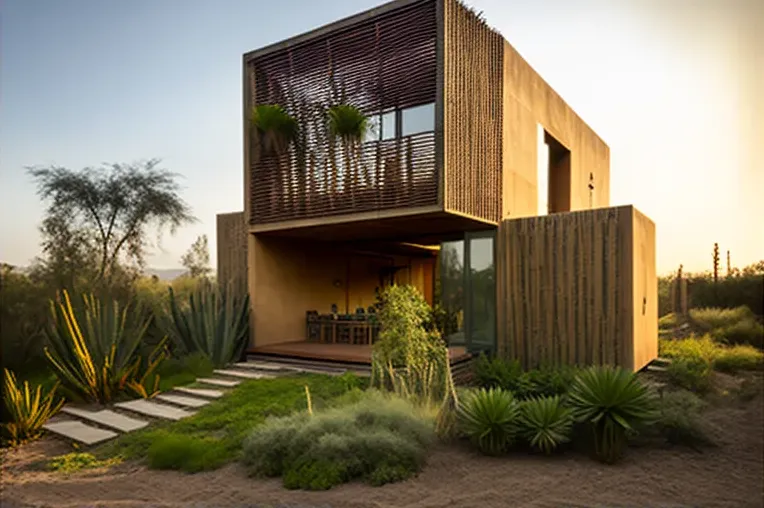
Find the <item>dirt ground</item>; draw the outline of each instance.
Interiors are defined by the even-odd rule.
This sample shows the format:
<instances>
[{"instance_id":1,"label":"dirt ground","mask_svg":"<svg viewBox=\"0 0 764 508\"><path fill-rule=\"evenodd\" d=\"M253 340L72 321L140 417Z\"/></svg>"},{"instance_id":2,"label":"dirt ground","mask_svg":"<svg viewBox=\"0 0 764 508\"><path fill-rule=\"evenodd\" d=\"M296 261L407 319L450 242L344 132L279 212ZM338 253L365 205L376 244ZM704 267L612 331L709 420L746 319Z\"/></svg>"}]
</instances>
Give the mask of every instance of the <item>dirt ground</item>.
<instances>
[{"instance_id":1,"label":"dirt ground","mask_svg":"<svg viewBox=\"0 0 764 508\"><path fill-rule=\"evenodd\" d=\"M732 395L706 413L706 419L714 430L719 447L699 452L683 448L630 447L624 461L614 466L601 465L580 454L572 452L549 458L517 454L501 458L485 458L461 447L444 447L434 451L426 468L419 476L406 482L375 488L360 484L350 484L324 492L289 491L282 488L279 480L263 481L248 478L240 466L234 465L213 472L190 475L174 472L152 471L135 464L120 464L109 469L85 471L69 475L42 471L33 465L46 457L71 451L67 445L49 438L25 446L5 455L2 469L2 507L210 507L278 506L301 507L556 507L560 506L577 507L679 507L764 507L764 397L760 390L755 399L743 404Z\"/></svg>"}]
</instances>

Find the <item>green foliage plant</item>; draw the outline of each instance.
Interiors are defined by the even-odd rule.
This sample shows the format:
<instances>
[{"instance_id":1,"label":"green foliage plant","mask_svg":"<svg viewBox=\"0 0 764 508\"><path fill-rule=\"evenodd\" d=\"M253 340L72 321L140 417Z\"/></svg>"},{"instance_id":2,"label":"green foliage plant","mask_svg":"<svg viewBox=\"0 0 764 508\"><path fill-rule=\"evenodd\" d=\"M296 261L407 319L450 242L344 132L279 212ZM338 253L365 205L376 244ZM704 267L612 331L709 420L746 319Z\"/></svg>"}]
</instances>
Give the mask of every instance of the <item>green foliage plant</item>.
<instances>
[{"instance_id":1,"label":"green foliage plant","mask_svg":"<svg viewBox=\"0 0 764 508\"><path fill-rule=\"evenodd\" d=\"M568 395L570 405L577 420L591 428L593 434L595 447L594 452L597 458L606 463L614 463L620 458L624 450L628 434L636 430L637 425L648 423L656 419L655 400L648 388L640 382L635 374L620 368L606 367L590 367L579 373Z\"/></svg>"},{"instance_id":2,"label":"green foliage plant","mask_svg":"<svg viewBox=\"0 0 764 508\"><path fill-rule=\"evenodd\" d=\"M164 318L166 331L178 348L187 354L199 353L205 355L215 367L222 367L239 358L248 341L249 329L249 295L238 297L234 294L232 286L228 285L225 290L208 283L199 285L196 291L192 292L187 301L180 301L175 296L173 289L169 287L169 315Z\"/></svg>"},{"instance_id":3,"label":"green foliage plant","mask_svg":"<svg viewBox=\"0 0 764 508\"><path fill-rule=\"evenodd\" d=\"M299 126L297 120L288 113L280 104L262 104L254 107L251 116L251 125L256 134L255 138L256 142L257 153L260 157L283 154L298 136Z\"/></svg>"},{"instance_id":4,"label":"green foliage plant","mask_svg":"<svg viewBox=\"0 0 764 508\"><path fill-rule=\"evenodd\" d=\"M64 290L56 301L51 301L52 324L48 333L50 348L46 348L45 353L51 368L66 389L89 401L104 404L125 393L149 398L158 392L159 376L154 373L166 356L164 339L151 351L145 363L138 350L150 320L138 310L111 300L102 301L93 295L84 295L82 306L73 307L68 292Z\"/></svg>"},{"instance_id":5,"label":"green foliage plant","mask_svg":"<svg viewBox=\"0 0 764 508\"><path fill-rule=\"evenodd\" d=\"M39 436L46 421L58 411L63 404L63 399L55 397L57 385L43 395L43 388L39 385L33 390L27 380L22 385L18 384L15 374L7 369L4 369L4 399L5 413L2 428L3 440L12 445L18 445Z\"/></svg>"},{"instance_id":6,"label":"green foliage plant","mask_svg":"<svg viewBox=\"0 0 764 508\"><path fill-rule=\"evenodd\" d=\"M330 138L339 138L342 143L344 155L344 189L355 189L358 179L358 170L359 158L358 147L365 137L367 132L370 128L369 118L356 106L349 104L339 104L330 107L327 111L328 127Z\"/></svg>"},{"instance_id":7,"label":"green foliage plant","mask_svg":"<svg viewBox=\"0 0 764 508\"><path fill-rule=\"evenodd\" d=\"M557 395L548 397L530 398L522 403L519 420L521 433L532 447L548 455L552 453L558 446L569 441L573 422L572 411L563 405L561 398Z\"/></svg>"},{"instance_id":8,"label":"green foliage plant","mask_svg":"<svg viewBox=\"0 0 764 508\"><path fill-rule=\"evenodd\" d=\"M489 455L499 455L507 451L514 442L519 429L520 406L510 392L499 388L477 390L460 403L457 412L460 432L473 442L482 453Z\"/></svg>"},{"instance_id":9,"label":"green foliage plant","mask_svg":"<svg viewBox=\"0 0 764 508\"><path fill-rule=\"evenodd\" d=\"M696 449L702 446L714 446L714 441L703 425L700 416L706 404L703 400L693 393L685 390L678 390L664 393L660 400L659 405L660 416L657 425L661 433L669 443L688 446Z\"/></svg>"}]
</instances>

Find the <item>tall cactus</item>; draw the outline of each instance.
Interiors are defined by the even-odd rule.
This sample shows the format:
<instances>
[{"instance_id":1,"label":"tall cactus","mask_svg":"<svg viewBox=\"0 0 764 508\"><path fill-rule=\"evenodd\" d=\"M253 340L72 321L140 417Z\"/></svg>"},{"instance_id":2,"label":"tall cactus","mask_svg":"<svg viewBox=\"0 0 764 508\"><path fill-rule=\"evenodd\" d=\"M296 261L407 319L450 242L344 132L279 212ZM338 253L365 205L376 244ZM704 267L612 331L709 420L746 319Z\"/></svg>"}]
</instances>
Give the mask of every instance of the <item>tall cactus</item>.
<instances>
[{"instance_id":1,"label":"tall cactus","mask_svg":"<svg viewBox=\"0 0 764 508\"><path fill-rule=\"evenodd\" d=\"M720 264L719 248L718 243L715 243L713 253L713 278L715 283L718 282L719 262Z\"/></svg>"}]
</instances>

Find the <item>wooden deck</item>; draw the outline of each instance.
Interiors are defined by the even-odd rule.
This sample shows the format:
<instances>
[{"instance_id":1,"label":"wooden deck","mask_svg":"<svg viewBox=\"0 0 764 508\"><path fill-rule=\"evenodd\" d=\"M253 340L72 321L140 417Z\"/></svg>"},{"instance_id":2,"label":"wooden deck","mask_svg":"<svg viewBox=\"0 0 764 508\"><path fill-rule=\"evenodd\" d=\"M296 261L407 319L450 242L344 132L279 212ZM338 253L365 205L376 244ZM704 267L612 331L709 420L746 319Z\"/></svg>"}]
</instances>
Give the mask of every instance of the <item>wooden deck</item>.
<instances>
[{"instance_id":1,"label":"wooden deck","mask_svg":"<svg viewBox=\"0 0 764 508\"><path fill-rule=\"evenodd\" d=\"M256 354L313 360L351 363L371 365L372 346L356 344L333 344L298 341L296 342L288 342L250 348L247 352L251 354ZM450 362L454 364L469 359L471 355L462 347L449 347Z\"/></svg>"}]
</instances>

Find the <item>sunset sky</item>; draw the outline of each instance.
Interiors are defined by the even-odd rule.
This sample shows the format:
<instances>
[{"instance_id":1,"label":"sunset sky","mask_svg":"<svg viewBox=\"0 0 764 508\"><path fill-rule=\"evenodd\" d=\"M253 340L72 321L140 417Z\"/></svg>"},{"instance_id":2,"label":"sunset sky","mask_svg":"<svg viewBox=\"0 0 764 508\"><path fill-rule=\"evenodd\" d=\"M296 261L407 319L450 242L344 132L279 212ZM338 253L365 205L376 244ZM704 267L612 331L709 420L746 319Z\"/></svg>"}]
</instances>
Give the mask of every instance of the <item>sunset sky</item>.
<instances>
[{"instance_id":1,"label":"sunset sky","mask_svg":"<svg viewBox=\"0 0 764 508\"><path fill-rule=\"evenodd\" d=\"M374 0L280 0L276 2L233 0L133 0L125 3L96 0L1 0L0 13L0 261L26 266L39 251L38 225L44 209L24 168L28 166L55 164L71 168L160 157L166 168L183 174L183 195L200 221L165 239L147 261L153 268L178 268L181 256L198 235L208 234L215 264L215 213L242 210L241 54L382 3ZM611 205L633 204L656 222L658 273L666 273L682 263L688 271L710 270L713 242L718 242L723 253L730 249L733 265L743 266L764 257L764 2L755 0L473 0L468 3L481 12L611 147Z\"/></svg>"}]
</instances>

